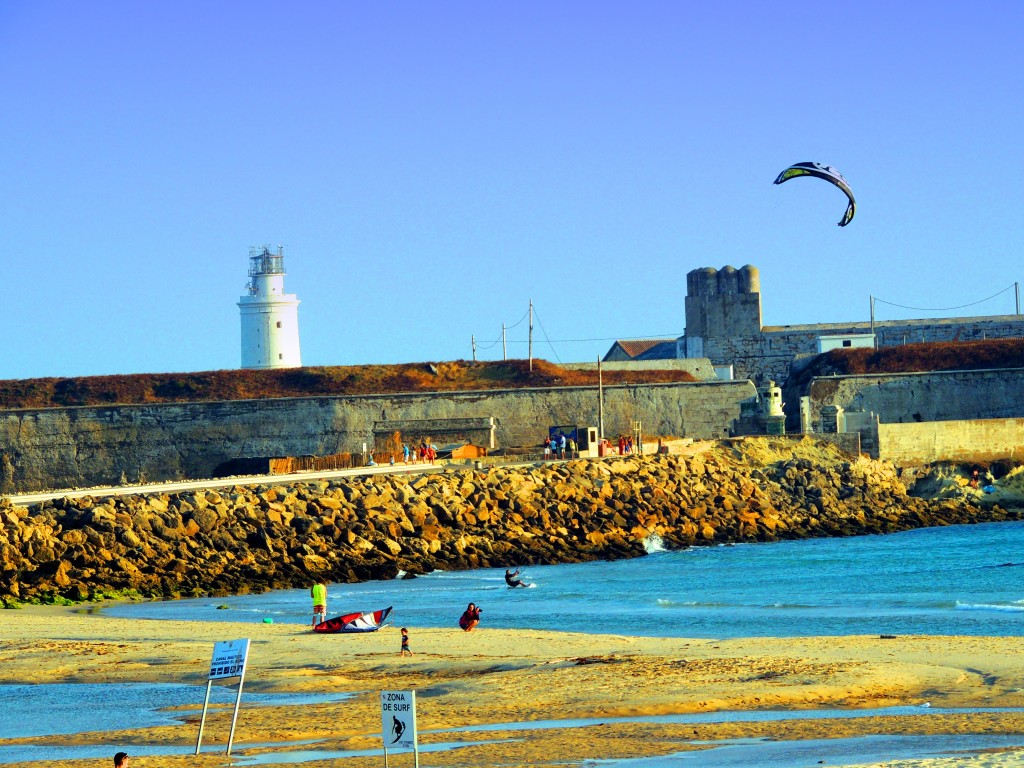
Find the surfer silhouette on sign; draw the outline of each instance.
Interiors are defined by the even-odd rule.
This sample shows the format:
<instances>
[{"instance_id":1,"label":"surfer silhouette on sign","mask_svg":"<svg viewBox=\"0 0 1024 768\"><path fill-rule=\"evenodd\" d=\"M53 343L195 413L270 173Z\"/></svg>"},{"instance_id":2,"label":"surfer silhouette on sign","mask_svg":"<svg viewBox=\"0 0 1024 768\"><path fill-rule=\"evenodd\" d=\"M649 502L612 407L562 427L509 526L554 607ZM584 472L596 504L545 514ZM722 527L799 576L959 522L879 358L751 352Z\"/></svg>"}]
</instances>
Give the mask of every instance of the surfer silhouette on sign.
<instances>
[{"instance_id":1,"label":"surfer silhouette on sign","mask_svg":"<svg viewBox=\"0 0 1024 768\"><path fill-rule=\"evenodd\" d=\"M403 721L396 716L393 716L393 724L392 731L395 737L392 743L399 742L406 727Z\"/></svg>"}]
</instances>

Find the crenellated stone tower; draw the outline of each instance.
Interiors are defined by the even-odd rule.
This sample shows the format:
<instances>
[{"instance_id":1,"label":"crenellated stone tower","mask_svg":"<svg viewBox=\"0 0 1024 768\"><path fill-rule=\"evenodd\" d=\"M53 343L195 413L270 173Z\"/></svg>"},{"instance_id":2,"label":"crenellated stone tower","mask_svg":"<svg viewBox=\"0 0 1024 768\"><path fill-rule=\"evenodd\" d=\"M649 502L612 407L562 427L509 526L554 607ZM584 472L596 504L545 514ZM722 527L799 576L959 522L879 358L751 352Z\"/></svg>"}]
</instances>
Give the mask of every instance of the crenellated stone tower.
<instances>
[{"instance_id":1,"label":"crenellated stone tower","mask_svg":"<svg viewBox=\"0 0 1024 768\"><path fill-rule=\"evenodd\" d=\"M710 357L714 362L722 342L761 336L762 325L759 269L748 264L738 270L731 266L726 266L719 270L709 267L692 270L687 275L687 295L685 299L686 342L685 357Z\"/></svg>"}]
</instances>

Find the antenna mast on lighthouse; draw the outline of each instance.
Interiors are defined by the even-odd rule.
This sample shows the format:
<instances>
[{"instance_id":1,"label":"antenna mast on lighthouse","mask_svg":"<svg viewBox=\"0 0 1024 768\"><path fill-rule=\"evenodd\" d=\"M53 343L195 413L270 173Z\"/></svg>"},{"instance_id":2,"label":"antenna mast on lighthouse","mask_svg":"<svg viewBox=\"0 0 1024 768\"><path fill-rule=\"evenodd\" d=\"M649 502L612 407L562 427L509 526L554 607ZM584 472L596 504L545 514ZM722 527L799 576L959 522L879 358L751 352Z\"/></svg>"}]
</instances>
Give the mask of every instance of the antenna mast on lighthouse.
<instances>
[{"instance_id":1,"label":"antenna mast on lighthouse","mask_svg":"<svg viewBox=\"0 0 1024 768\"><path fill-rule=\"evenodd\" d=\"M301 362L297 310L299 302L295 295L284 293L284 276L283 249L280 245L275 253L268 244L250 248L247 294L240 297L238 304L241 321L241 368L246 369L259 369L301 367Z\"/></svg>"}]
</instances>

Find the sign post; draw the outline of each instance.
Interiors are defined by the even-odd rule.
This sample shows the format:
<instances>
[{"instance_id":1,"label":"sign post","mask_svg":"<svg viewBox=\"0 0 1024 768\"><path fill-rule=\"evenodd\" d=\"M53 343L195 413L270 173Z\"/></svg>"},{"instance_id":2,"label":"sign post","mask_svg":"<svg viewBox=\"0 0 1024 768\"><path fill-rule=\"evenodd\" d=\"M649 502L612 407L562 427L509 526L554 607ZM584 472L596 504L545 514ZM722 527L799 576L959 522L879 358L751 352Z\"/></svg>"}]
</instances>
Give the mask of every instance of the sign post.
<instances>
[{"instance_id":1,"label":"sign post","mask_svg":"<svg viewBox=\"0 0 1024 768\"><path fill-rule=\"evenodd\" d=\"M381 691L381 717L384 748L385 768L388 768L388 749L414 750L414 768L419 768L415 700L415 691Z\"/></svg>"},{"instance_id":2,"label":"sign post","mask_svg":"<svg viewBox=\"0 0 1024 768\"><path fill-rule=\"evenodd\" d=\"M199 755L210 694L213 680L235 677L239 678L237 694L229 733L229 737L225 754L230 755L240 705L250 639L216 642L211 662L195 754Z\"/></svg>"}]
</instances>

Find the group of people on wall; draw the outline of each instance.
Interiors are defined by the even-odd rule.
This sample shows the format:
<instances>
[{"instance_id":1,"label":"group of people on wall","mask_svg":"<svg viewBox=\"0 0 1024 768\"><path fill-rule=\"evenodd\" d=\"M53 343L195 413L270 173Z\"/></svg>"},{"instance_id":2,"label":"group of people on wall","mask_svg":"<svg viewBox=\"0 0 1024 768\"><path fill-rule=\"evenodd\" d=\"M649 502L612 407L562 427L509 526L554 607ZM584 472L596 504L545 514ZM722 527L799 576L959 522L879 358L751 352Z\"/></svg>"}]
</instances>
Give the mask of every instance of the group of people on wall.
<instances>
[{"instance_id":1,"label":"group of people on wall","mask_svg":"<svg viewBox=\"0 0 1024 768\"><path fill-rule=\"evenodd\" d=\"M553 459L578 458L578 453L577 444L574 438L568 437L564 433L546 437L543 446L545 459Z\"/></svg>"},{"instance_id":2,"label":"group of people on wall","mask_svg":"<svg viewBox=\"0 0 1024 768\"><path fill-rule=\"evenodd\" d=\"M404 464L433 464L437 457L437 446L425 441L418 446L414 444L402 443L399 453L400 459ZM395 465L398 458L394 453L389 453L385 451L381 460L387 461L391 465ZM368 466L379 466L374 454L372 451L369 455ZM382 452L378 451L375 455L380 458Z\"/></svg>"},{"instance_id":3,"label":"group of people on wall","mask_svg":"<svg viewBox=\"0 0 1024 768\"><path fill-rule=\"evenodd\" d=\"M433 463L437 457L437 447L423 440L418 447L414 445L407 444L403 444L402 448L403 460L405 464L426 463Z\"/></svg>"},{"instance_id":4,"label":"group of people on wall","mask_svg":"<svg viewBox=\"0 0 1024 768\"><path fill-rule=\"evenodd\" d=\"M544 459L556 459L575 458L579 457L577 444L574 438L563 433L560 433L546 437L543 444ZM618 437L618 455L633 454L636 450L634 444L634 439L632 435ZM603 445L608 443L602 440Z\"/></svg>"}]
</instances>

